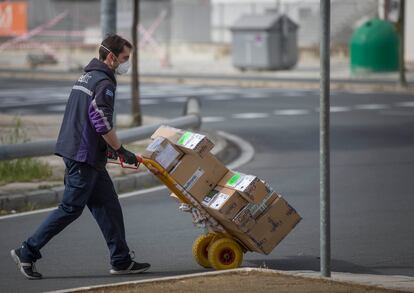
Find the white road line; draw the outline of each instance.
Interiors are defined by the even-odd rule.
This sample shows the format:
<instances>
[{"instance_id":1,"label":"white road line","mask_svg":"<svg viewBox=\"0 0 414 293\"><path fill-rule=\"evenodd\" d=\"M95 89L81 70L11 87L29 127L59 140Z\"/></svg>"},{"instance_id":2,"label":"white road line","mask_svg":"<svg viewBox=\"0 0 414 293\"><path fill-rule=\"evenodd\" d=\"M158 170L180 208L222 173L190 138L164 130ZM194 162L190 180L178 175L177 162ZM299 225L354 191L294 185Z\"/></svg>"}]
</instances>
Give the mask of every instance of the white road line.
<instances>
[{"instance_id":1,"label":"white road line","mask_svg":"<svg viewBox=\"0 0 414 293\"><path fill-rule=\"evenodd\" d=\"M340 112L345 112L353 110L350 108L352 107L333 106L335 107L330 107L330 111L331 113ZM319 113L320 112L320 108L316 108L315 111Z\"/></svg>"},{"instance_id":2,"label":"white road line","mask_svg":"<svg viewBox=\"0 0 414 293\"><path fill-rule=\"evenodd\" d=\"M382 104L360 104L355 106L355 109L360 110L377 110L388 109L389 107L388 105Z\"/></svg>"},{"instance_id":3,"label":"white road line","mask_svg":"<svg viewBox=\"0 0 414 293\"><path fill-rule=\"evenodd\" d=\"M285 109L283 110L275 110L273 113L276 115L292 116L293 115L302 115L309 114L310 112L309 110L301 109Z\"/></svg>"},{"instance_id":4,"label":"white road line","mask_svg":"<svg viewBox=\"0 0 414 293\"><path fill-rule=\"evenodd\" d=\"M234 161L229 164L227 164L227 168L234 170L237 169L251 161L254 157L255 153L254 147L247 141L240 137L223 131L218 131L218 134L230 141L235 145L237 145L241 152L240 156Z\"/></svg>"},{"instance_id":5,"label":"white road line","mask_svg":"<svg viewBox=\"0 0 414 293\"><path fill-rule=\"evenodd\" d=\"M202 123L219 122L223 121L226 119L223 117L212 116L208 116L206 117L202 117Z\"/></svg>"},{"instance_id":6,"label":"white road line","mask_svg":"<svg viewBox=\"0 0 414 293\"><path fill-rule=\"evenodd\" d=\"M141 105L150 105L159 104L160 101L158 100L145 99L141 99L140 102Z\"/></svg>"},{"instance_id":7,"label":"white road line","mask_svg":"<svg viewBox=\"0 0 414 293\"><path fill-rule=\"evenodd\" d=\"M233 118L242 119L250 119L265 118L269 116L269 114L265 113L239 113L237 114L233 114L232 116Z\"/></svg>"},{"instance_id":8,"label":"white road line","mask_svg":"<svg viewBox=\"0 0 414 293\"><path fill-rule=\"evenodd\" d=\"M332 106L334 107L330 107L330 112L346 112L351 110L351 108L350 107L342 106Z\"/></svg>"},{"instance_id":9,"label":"white road line","mask_svg":"<svg viewBox=\"0 0 414 293\"><path fill-rule=\"evenodd\" d=\"M218 101L231 100L235 99L235 96L227 95L213 95L215 96L210 96L206 97L206 100Z\"/></svg>"},{"instance_id":10,"label":"white road line","mask_svg":"<svg viewBox=\"0 0 414 293\"><path fill-rule=\"evenodd\" d=\"M371 94L375 93L371 90L367 89L355 89L347 91L342 91L346 94Z\"/></svg>"},{"instance_id":11,"label":"white road line","mask_svg":"<svg viewBox=\"0 0 414 293\"><path fill-rule=\"evenodd\" d=\"M165 100L168 102L177 103L181 103L186 102L188 98L186 97L172 97L174 98L169 98Z\"/></svg>"},{"instance_id":12,"label":"white road line","mask_svg":"<svg viewBox=\"0 0 414 293\"><path fill-rule=\"evenodd\" d=\"M244 95L243 93L241 94L240 95L241 98L250 99L258 99L269 98L269 96L268 95L258 94L253 93L251 94L245 93Z\"/></svg>"},{"instance_id":13,"label":"white road line","mask_svg":"<svg viewBox=\"0 0 414 293\"><path fill-rule=\"evenodd\" d=\"M414 101L409 101L407 102L403 102L395 103L396 106L401 107L414 107Z\"/></svg>"},{"instance_id":14,"label":"white road line","mask_svg":"<svg viewBox=\"0 0 414 293\"><path fill-rule=\"evenodd\" d=\"M304 93L303 92L291 91L285 91L287 92L283 92L279 94L283 96L294 97L303 97L304 95Z\"/></svg>"}]
</instances>

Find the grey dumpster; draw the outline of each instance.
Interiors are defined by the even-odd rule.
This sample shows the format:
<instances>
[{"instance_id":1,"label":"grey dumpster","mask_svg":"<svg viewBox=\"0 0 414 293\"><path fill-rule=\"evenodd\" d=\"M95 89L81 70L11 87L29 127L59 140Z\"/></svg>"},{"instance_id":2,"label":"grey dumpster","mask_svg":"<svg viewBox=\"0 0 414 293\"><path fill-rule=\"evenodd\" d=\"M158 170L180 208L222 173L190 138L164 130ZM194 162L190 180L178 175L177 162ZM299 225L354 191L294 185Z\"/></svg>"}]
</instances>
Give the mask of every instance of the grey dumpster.
<instances>
[{"instance_id":1,"label":"grey dumpster","mask_svg":"<svg viewBox=\"0 0 414 293\"><path fill-rule=\"evenodd\" d=\"M231 28L232 34L232 51L233 65L241 70L250 69L261 69L266 70L289 69L296 65L298 59L297 36L298 25L285 15L272 12L261 15L243 15L235 22Z\"/></svg>"}]
</instances>

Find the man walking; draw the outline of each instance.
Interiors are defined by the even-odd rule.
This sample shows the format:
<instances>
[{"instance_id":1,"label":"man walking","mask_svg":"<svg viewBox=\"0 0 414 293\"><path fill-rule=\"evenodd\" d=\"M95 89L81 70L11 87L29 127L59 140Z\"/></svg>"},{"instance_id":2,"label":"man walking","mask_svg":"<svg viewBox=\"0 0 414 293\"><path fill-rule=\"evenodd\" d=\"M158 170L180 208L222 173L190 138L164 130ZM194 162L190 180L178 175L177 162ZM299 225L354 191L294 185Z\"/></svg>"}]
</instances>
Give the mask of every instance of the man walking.
<instances>
[{"instance_id":1,"label":"man walking","mask_svg":"<svg viewBox=\"0 0 414 293\"><path fill-rule=\"evenodd\" d=\"M36 271L35 263L41 256L40 249L67 226L80 216L86 205L89 209L100 227L110 252L111 274L123 274L140 273L150 268L149 264L136 262L131 259L130 252L126 242L123 216L120 204L111 179L105 168L108 150L125 162L137 165L138 161L135 155L122 146L116 134L113 124L113 119L116 82L114 73L123 74L127 72L129 67L129 58L132 46L128 41L117 35L109 35L101 44L99 50L99 60L95 58L86 66L85 72L78 80L73 87L69 97L55 150L55 154L62 157L66 166L64 183L65 187L63 198L57 209L52 212L33 234L19 248L11 250L11 254L23 275L29 279L39 279L43 276Z\"/></svg>"}]
</instances>

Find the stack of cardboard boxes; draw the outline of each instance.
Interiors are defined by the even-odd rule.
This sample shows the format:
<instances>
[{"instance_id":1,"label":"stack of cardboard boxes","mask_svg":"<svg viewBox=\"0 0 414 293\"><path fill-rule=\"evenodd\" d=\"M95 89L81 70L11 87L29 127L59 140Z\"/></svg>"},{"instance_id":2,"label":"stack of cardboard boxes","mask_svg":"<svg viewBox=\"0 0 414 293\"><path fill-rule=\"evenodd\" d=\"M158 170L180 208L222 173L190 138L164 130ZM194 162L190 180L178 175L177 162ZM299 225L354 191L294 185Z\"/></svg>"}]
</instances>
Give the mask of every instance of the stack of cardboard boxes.
<instances>
[{"instance_id":1,"label":"stack of cardboard boxes","mask_svg":"<svg viewBox=\"0 0 414 293\"><path fill-rule=\"evenodd\" d=\"M162 125L152 136L153 141L149 145L144 153L143 157L152 159L159 163L179 185L204 207L206 211L220 223L230 234L236 238L252 251L268 254L299 222L301 218L295 210L280 196L271 189L266 183L255 176L240 173L229 170L209 152L215 146L206 136Z\"/></svg>"}]
</instances>

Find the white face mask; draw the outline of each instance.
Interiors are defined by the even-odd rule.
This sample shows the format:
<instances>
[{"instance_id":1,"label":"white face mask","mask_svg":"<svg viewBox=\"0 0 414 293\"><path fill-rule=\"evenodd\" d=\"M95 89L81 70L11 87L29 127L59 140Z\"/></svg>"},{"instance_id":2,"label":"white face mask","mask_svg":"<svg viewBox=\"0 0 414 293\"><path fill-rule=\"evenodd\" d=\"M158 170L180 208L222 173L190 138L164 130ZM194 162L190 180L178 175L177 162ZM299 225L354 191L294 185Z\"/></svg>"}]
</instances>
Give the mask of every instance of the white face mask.
<instances>
[{"instance_id":1,"label":"white face mask","mask_svg":"<svg viewBox=\"0 0 414 293\"><path fill-rule=\"evenodd\" d=\"M120 75L123 75L127 73L130 67L130 62L128 59L126 62L122 63L121 62L117 68L116 68L115 72Z\"/></svg>"},{"instance_id":2,"label":"white face mask","mask_svg":"<svg viewBox=\"0 0 414 293\"><path fill-rule=\"evenodd\" d=\"M116 73L120 75L123 75L127 73L130 67L130 62L128 59L126 62L122 63L121 62L115 70ZM100 46L104 48L106 50L114 55L117 60L119 60L118 59L113 52L101 44Z\"/></svg>"}]
</instances>

